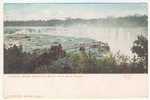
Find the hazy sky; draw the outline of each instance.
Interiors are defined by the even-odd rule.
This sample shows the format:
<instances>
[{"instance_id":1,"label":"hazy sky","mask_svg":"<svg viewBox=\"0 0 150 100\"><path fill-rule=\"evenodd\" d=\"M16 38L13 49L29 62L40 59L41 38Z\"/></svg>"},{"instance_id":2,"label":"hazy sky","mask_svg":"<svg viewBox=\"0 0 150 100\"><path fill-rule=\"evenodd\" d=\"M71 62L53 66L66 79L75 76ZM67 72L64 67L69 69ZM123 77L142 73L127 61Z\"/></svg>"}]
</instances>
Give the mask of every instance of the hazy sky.
<instances>
[{"instance_id":1,"label":"hazy sky","mask_svg":"<svg viewBox=\"0 0 150 100\"><path fill-rule=\"evenodd\" d=\"M55 19L63 19L67 17L76 18L86 18L84 19L96 18L112 16L123 16L139 14L142 15L146 14L147 16L147 4L141 3L134 3L136 4L131 3L125 4L126 3L118 4L27 4L23 3L21 4L5 4L4 7L4 20L35 20L42 19L40 20Z\"/></svg>"}]
</instances>

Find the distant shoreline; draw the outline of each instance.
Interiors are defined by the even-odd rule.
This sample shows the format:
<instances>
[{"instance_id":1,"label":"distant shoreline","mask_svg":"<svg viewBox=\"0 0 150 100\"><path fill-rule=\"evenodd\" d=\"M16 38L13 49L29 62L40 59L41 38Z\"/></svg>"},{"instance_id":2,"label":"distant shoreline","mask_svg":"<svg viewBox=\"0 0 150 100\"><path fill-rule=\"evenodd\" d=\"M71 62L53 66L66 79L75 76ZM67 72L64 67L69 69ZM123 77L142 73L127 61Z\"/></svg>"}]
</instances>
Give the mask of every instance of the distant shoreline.
<instances>
[{"instance_id":1,"label":"distant shoreline","mask_svg":"<svg viewBox=\"0 0 150 100\"><path fill-rule=\"evenodd\" d=\"M45 26L68 26L78 24L97 26L97 25L99 26L106 27L104 26L109 27L139 27L137 26L142 27L147 27L148 25L148 16L144 15L137 16L135 15L133 16L117 17L100 18L93 19L89 19L73 18L68 18L64 20L59 19L43 20L36 20L20 21L22 20L14 21L4 21L4 26L15 26L19 27L30 26L34 26L38 27Z\"/></svg>"}]
</instances>

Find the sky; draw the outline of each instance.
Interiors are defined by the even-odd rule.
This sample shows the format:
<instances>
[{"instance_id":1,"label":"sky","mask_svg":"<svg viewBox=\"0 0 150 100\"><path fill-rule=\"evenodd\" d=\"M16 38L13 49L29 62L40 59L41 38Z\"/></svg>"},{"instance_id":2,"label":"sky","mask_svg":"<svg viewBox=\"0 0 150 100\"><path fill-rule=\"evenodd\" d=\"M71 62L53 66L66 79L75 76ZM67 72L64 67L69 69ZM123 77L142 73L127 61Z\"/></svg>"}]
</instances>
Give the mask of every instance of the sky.
<instances>
[{"instance_id":1,"label":"sky","mask_svg":"<svg viewBox=\"0 0 150 100\"><path fill-rule=\"evenodd\" d=\"M4 20L40 20L59 19L64 19L69 17L72 18L80 18L89 19L96 18L111 17L109 16L115 17L133 15L137 14L140 15L147 15L147 4L145 3L123 3L105 4L107 3L100 4L96 3L98 4L50 4L46 3L41 4L33 3L28 4L26 3L5 3L4 8Z\"/></svg>"}]
</instances>

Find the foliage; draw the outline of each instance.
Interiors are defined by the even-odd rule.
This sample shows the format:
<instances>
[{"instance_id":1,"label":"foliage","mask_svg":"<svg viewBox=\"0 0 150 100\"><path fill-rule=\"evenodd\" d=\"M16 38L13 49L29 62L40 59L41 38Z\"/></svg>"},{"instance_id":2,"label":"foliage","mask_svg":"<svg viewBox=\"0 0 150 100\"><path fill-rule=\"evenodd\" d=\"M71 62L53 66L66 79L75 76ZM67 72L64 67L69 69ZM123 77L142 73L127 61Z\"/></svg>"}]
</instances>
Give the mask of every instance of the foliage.
<instances>
[{"instance_id":1,"label":"foliage","mask_svg":"<svg viewBox=\"0 0 150 100\"><path fill-rule=\"evenodd\" d=\"M33 67L32 66L30 63L30 61L32 58L31 54L23 52L22 53L22 48L21 46L17 47L15 44L14 46L9 48L10 49L4 49L4 67L5 65L4 70L5 73L11 73L9 72L14 73L25 73L29 72L30 73Z\"/></svg>"},{"instance_id":2,"label":"foliage","mask_svg":"<svg viewBox=\"0 0 150 100\"><path fill-rule=\"evenodd\" d=\"M8 48L4 48L4 72L7 73L140 73L147 72L147 70L144 66L148 63L147 61L148 57L147 50L147 40L143 36L139 36L137 40L135 40L132 48L132 52L136 54L131 60L128 56L123 55L118 52L115 54L109 53L103 57L100 58L95 55L93 55L90 51L88 52L87 53L84 47L79 48L79 52L74 53L70 52L65 52L65 51L61 45L61 44L51 46L48 50L44 52L39 54L36 52L31 53L23 52L23 50L22 46L18 46L14 45L13 47Z\"/></svg>"},{"instance_id":3,"label":"foliage","mask_svg":"<svg viewBox=\"0 0 150 100\"><path fill-rule=\"evenodd\" d=\"M144 58L148 56L148 42L147 38L143 37L145 36L139 35L141 36L138 36L137 40L135 40L132 48L132 52L135 53L140 57Z\"/></svg>"},{"instance_id":4,"label":"foliage","mask_svg":"<svg viewBox=\"0 0 150 100\"><path fill-rule=\"evenodd\" d=\"M148 42L147 38L141 35L136 38L138 39L134 41L132 49L131 49L133 53L137 55L136 59L134 55L134 58L133 63L136 63L136 65L140 65L141 66L140 70L143 71L144 69L146 73L147 72L148 66Z\"/></svg>"}]
</instances>

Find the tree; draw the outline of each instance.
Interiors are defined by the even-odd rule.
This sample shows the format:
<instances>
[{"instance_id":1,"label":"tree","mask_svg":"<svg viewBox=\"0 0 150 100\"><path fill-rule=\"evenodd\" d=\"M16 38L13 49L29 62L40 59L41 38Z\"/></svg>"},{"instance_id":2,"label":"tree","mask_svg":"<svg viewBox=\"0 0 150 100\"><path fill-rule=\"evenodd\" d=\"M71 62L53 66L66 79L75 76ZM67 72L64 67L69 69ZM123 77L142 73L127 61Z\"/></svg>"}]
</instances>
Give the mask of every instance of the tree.
<instances>
[{"instance_id":1,"label":"tree","mask_svg":"<svg viewBox=\"0 0 150 100\"><path fill-rule=\"evenodd\" d=\"M144 70L147 72L148 62L148 42L147 38L141 35L140 35L136 38L138 39L134 41L133 46L131 49L132 52L136 54L139 58L140 59L139 63L143 65Z\"/></svg>"},{"instance_id":2,"label":"tree","mask_svg":"<svg viewBox=\"0 0 150 100\"><path fill-rule=\"evenodd\" d=\"M19 46L13 45L15 46L6 49L5 47L4 50L4 72L7 73L27 73L32 72L32 65L29 63L31 58L31 54L29 53L27 53L23 52L22 47L23 46Z\"/></svg>"}]
</instances>

